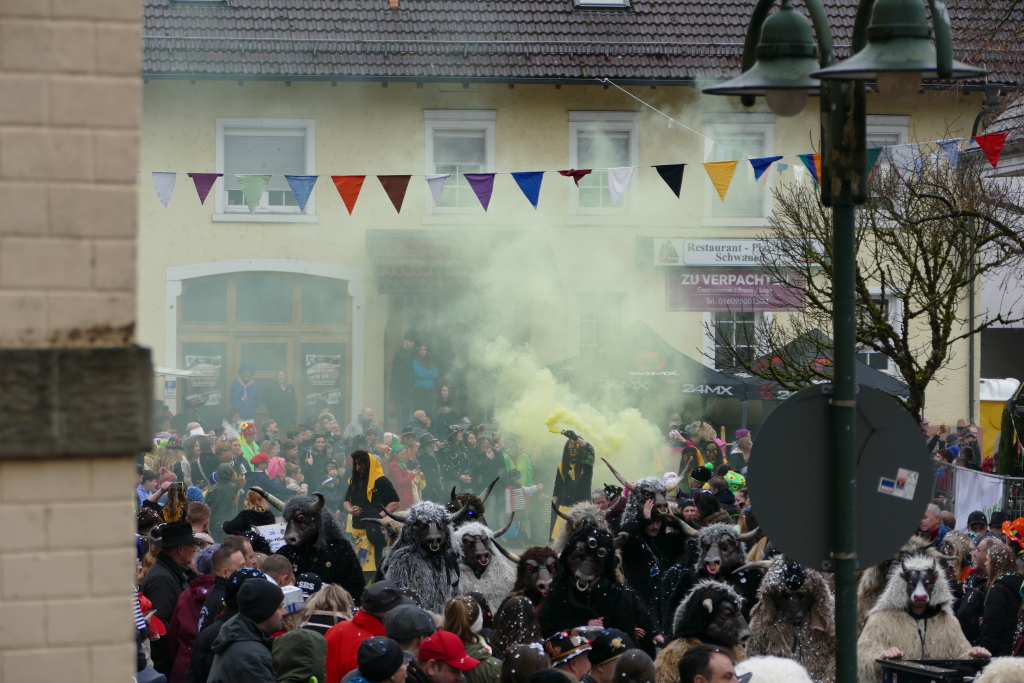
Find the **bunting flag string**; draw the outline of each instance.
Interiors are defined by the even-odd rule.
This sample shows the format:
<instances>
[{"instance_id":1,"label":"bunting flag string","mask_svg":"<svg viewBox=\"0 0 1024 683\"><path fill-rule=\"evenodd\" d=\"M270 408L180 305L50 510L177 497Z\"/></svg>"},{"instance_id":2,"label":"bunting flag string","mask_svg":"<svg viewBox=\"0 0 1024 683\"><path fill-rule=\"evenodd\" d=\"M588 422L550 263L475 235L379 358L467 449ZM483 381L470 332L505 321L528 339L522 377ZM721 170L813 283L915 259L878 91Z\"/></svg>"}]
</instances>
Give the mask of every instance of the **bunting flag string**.
<instances>
[{"instance_id":1,"label":"bunting flag string","mask_svg":"<svg viewBox=\"0 0 1024 683\"><path fill-rule=\"evenodd\" d=\"M634 172L634 167L617 167L607 169L608 174L609 188L612 204L615 205L628 186Z\"/></svg>"},{"instance_id":2,"label":"bunting flag string","mask_svg":"<svg viewBox=\"0 0 1024 683\"><path fill-rule=\"evenodd\" d=\"M750 159L750 164L754 171L754 176L755 180L760 180L762 175L770 168L772 164L781 160L784 156L774 156L755 159Z\"/></svg>"},{"instance_id":3,"label":"bunting flag string","mask_svg":"<svg viewBox=\"0 0 1024 683\"><path fill-rule=\"evenodd\" d=\"M446 182L450 175L451 174L427 174L425 178L436 206L439 201Z\"/></svg>"},{"instance_id":4,"label":"bunting flag string","mask_svg":"<svg viewBox=\"0 0 1024 683\"><path fill-rule=\"evenodd\" d=\"M948 162L954 169L958 168L958 158L960 146L962 138L957 138L955 139L951 139L938 141L938 145L945 156Z\"/></svg>"},{"instance_id":5,"label":"bunting flag string","mask_svg":"<svg viewBox=\"0 0 1024 683\"><path fill-rule=\"evenodd\" d=\"M812 177L816 185L820 185L821 171L821 166L820 153L806 154L798 155L800 159Z\"/></svg>"},{"instance_id":6,"label":"bunting flag string","mask_svg":"<svg viewBox=\"0 0 1024 683\"><path fill-rule=\"evenodd\" d=\"M686 164L671 164L669 165L660 165L654 166L659 175L673 192L678 199L680 197L681 187Z\"/></svg>"},{"instance_id":7,"label":"bunting flag string","mask_svg":"<svg viewBox=\"0 0 1024 683\"><path fill-rule=\"evenodd\" d=\"M891 165L897 172L902 175L908 173L914 168L916 164L915 160L918 155L919 145L900 145L891 147L889 154Z\"/></svg>"},{"instance_id":8,"label":"bunting flag string","mask_svg":"<svg viewBox=\"0 0 1024 683\"><path fill-rule=\"evenodd\" d=\"M802 188L803 186L804 173L806 172L807 168L802 165L793 165L794 178L798 188Z\"/></svg>"},{"instance_id":9,"label":"bunting flag string","mask_svg":"<svg viewBox=\"0 0 1024 683\"><path fill-rule=\"evenodd\" d=\"M205 201L217 179L224 175L220 173L207 173L189 172L187 175L192 179L201 203L201 205L205 205Z\"/></svg>"},{"instance_id":10,"label":"bunting flag string","mask_svg":"<svg viewBox=\"0 0 1024 683\"><path fill-rule=\"evenodd\" d=\"M158 172L154 171L151 175L155 191L164 209L167 209L175 188L177 172Z\"/></svg>"},{"instance_id":11,"label":"bunting flag string","mask_svg":"<svg viewBox=\"0 0 1024 683\"><path fill-rule=\"evenodd\" d=\"M480 202L484 210L487 211L492 194L495 174L493 173L468 173L463 174Z\"/></svg>"},{"instance_id":12,"label":"bunting flag string","mask_svg":"<svg viewBox=\"0 0 1024 683\"><path fill-rule=\"evenodd\" d=\"M1008 132L1002 132L973 136L972 138L981 148L990 163L993 167L997 167L1006 140L1008 136Z\"/></svg>"},{"instance_id":13,"label":"bunting flag string","mask_svg":"<svg viewBox=\"0 0 1024 683\"><path fill-rule=\"evenodd\" d=\"M510 173L520 189L536 210L538 208L539 194L544 174L543 170L538 172L516 172Z\"/></svg>"},{"instance_id":14,"label":"bunting flag string","mask_svg":"<svg viewBox=\"0 0 1024 683\"><path fill-rule=\"evenodd\" d=\"M560 175L573 178L574 182L578 188L579 182L583 177L592 173L592 169L572 169L566 170L557 171Z\"/></svg>"},{"instance_id":15,"label":"bunting flag string","mask_svg":"<svg viewBox=\"0 0 1024 683\"><path fill-rule=\"evenodd\" d=\"M301 212L305 212L305 209L318 177L317 175L284 175L294 196Z\"/></svg>"},{"instance_id":16,"label":"bunting flag string","mask_svg":"<svg viewBox=\"0 0 1024 683\"><path fill-rule=\"evenodd\" d=\"M332 175L331 177L350 215L352 214L355 205L366 177L365 175Z\"/></svg>"},{"instance_id":17,"label":"bunting flag string","mask_svg":"<svg viewBox=\"0 0 1024 683\"><path fill-rule=\"evenodd\" d=\"M705 162L703 165L722 201L724 201L737 166L737 160L731 160L729 161Z\"/></svg>"},{"instance_id":18,"label":"bunting flag string","mask_svg":"<svg viewBox=\"0 0 1024 683\"><path fill-rule=\"evenodd\" d=\"M873 175L875 167L882 152L885 149L881 147L874 147L866 149L866 173L869 179Z\"/></svg>"},{"instance_id":19,"label":"bunting flag string","mask_svg":"<svg viewBox=\"0 0 1024 683\"><path fill-rule=\"evenodd\" d=\"M271 179L272 175L267 174L263 175L246 175L236 174L235 177L242 191L245 202L249 209L250 213L254 213L260 202L263 194Z\"/></svg>"},{"instance_id":20,"label":"bunting flag string","mask_svg":"<svg viewBox=\"0 0 1024 683\"><path fill-rule=\"evenodd\" d=\"M378 175L377 177L389 199L390 199L395 208L397 213L400 213L411 177L411 175Z\"/></svg>"}]
</instances>

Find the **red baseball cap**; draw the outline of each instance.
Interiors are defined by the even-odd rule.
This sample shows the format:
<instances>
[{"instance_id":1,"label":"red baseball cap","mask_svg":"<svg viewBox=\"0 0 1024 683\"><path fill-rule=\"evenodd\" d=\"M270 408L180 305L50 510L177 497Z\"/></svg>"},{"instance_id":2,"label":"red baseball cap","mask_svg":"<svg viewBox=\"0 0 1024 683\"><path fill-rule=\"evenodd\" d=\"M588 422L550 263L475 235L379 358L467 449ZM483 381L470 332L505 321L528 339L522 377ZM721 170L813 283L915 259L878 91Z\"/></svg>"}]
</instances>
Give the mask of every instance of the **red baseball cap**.
<instances>
[{"instance_id":1,"label":"red baseball cap","mask_svg":"<svg viewBox=\"0 0 1024 683\"><path fill-rule=\"evenodd\" d=\"M268 454L262 451L255 454L250 461L251 464L255 464L268 463L270 459Z\"/></svg>"},{"instance_id":2,"label":"red baseball cap","mask_svg":"<svg viewBox=\"0 0 1024 683\"><path fill-rule=\"evenodd\" d=\"M420 647L418 659L424 662L433 660L445 663L461 671L467 671L477 666L480 661L467 655L463 644L459 637L449 631L439 630L423 642Z\"/></svg>"}]
</instances>

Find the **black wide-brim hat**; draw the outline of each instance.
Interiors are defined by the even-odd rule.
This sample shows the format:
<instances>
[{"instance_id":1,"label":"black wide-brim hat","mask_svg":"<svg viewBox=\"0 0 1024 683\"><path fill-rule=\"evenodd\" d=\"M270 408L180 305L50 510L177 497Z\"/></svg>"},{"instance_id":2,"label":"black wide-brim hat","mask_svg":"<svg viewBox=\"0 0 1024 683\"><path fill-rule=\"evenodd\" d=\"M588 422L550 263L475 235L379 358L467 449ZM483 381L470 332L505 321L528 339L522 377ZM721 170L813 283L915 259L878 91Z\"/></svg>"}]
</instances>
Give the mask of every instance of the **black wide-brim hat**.
<instances>
[{"instance_id":1,"label":"black wide-brim hat","mask_svg":"<svg viewBox=\"0 0 1024 683\"><path fill-rule=\"evenodd\" d=\"M157 527L160 532L160 537L154 540L155 545L162 548L190 544L196 540L190 523L185 521L178 521L166 523Z\"/></svg>"}]
</instances>

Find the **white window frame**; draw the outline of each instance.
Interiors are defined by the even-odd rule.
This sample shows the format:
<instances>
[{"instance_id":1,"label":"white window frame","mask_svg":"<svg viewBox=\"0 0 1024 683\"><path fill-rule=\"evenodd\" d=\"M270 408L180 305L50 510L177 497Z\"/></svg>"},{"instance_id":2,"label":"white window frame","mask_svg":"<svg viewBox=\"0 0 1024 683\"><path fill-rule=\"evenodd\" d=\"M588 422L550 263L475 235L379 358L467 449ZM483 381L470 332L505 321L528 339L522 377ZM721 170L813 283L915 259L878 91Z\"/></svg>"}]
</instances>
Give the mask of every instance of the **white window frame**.
<instances>
[{"instance_id":1,"label":"white window frame","mask_svg":"<svg viewBox=\"0 0 1024 683\"><path fill-rule=\"evenodd\" d=\"M425 168L427 174L435 174L434 153L434 132L438 130L465 131L484 131L485 159L483 172L494 172L496 119L497 110L424 109L425 135ZM442 223L478 221L482 210L481 206L457 207L436 207L431 193L428 190L425 194L425 208L424 223Z\"/></svg>"},{"instance_id":2,"label":"white window frame","mask_svg":"<svg viewBox=\"0 0 1024 683\"><path fill-rule=\"evenodd\" d=\"M633 293L628 290L611 287L607 288L596 288L576 291L570 299L570 308L569 313L572 324L568 326L569 332L568 338L569 348L575 350L576 355L591 350L591 347L580 348L581 301L582 297L593 295L618 295L622 297L622 306L620 326L620 330L624 330L632 321L629 317L629 312L633 310Z\"/></svg>"},{"instance_id":3,"label":"white window frame","mask_svg":"<svg viewBox=\"0 0 1024 683\"><path fill-rule=\"evenodd\" d=\"M895 329L899 332L903 324L903 308L902 301L898 298L898 294L889 289L885 297L888 304L888 316ZM895 374L897 370L893 364L891 359L887 358L887 366L884 368L874 368L891 375ZM872 298L881 298L882 292L881 287L875 286L869 286L868 291ZM858 347L856 354L866 352ZM870 353L876 353L871 350Z\"/></svg>"},{"instance_id":4,"label":"white window frame","mask_svg":"<svg viewBox=\"0 0 1024 683\"><path fill-rule=\"evenodd\" d=\"M870 138L873 135L896 135L898 140L896 144L903 145L909 142L910 115L868 115L866 122L866 138Z\"/></svg>"},{"instance_id":5,"label":"white window frame","mask_svg":"<svg viewBox=\"0 0 1024 683\"><path fill-rule=\"evenodd\" d=\"M213 221L239 222L319 223L319 218L316 214L316 192L315 187L308 200L304 212L299 211L298 207L268 207L265 194L255 212L250 214L247 207L228 207L227 192L223 178L218 178L213 189L215 196L215 210ZM316 123L315 119L237 118L216 118L216 172L224 173L224 147L225 129L236 128L276 130L281 129L305 129L306 152L306 174L316 175Z\"/></svg>"},{"instance_id":6,"label":"white window frame","mask_svg":"<svg viewBox=\"0 0 1024 683\"><path fill-rule=\"evenodd\" d=\"M578 136L580 132L625 132L629 134L629 165L635 167L639 164L639 153L640 113L636 111L569 111L569 168L578 168ZM635 171L625 192L614 207L579 207L579 189L574 182L570 181L569 224L604 224L619 225L626 219L635 220L638 213L638 196L639 174Z\"/></svg>"},{"instance_id":7,"label":"white window frame","mask_svg":"<svg viewBox=\"0 0 1024 683\"><path fill-rule=\"evenodd\" d=\"M775 115L764 113L716 113L705 115L705 135L713 140L728 133L757 132L764 134L765 146L764 156L772 156L774 152L774 133ZM773 175L769 170L764 192L764 204L761 217L719 217L713 215L715 202L721 203L721 199L704 170L700 169L701 174L704 178L704 212L702 218L702 225L712 227L769 227L773 206L772 190L774 181ZM748 172L749 163L744 158L737 162L736 174ZM704 162L710 161L714 146L709 144L705 146Z\"/></svg>"},{"instance_id":8,"label":"white window frame","mask_svg":"<svg viewBox=\"0 0 1024 683\"><path fill-rule=\"evenodd\" d=\"M602 9L609 8L627 8L631 7L631 0L573 0L574 7L591 9L592 8Z\"/></svg>"},{"instance_id":9,"label":"white window frame","mask_svg":"<svg viewBox=\"0 0 1024 683\"><path fill-rule=\"evenodd\" d=\"M704 311L702 315L702 327L704 331L702 349L702 362L707 367L717 370L715 359L715 342L714 335L715 313L722 313L727 311ZM755 311L755 332L757 348L754 356L760 356L766 354L767 350L764 340L764 332L773 321L775 313L771 311ZM751 312L739 310L735 312Z\"/></svg>"}]
</instances>

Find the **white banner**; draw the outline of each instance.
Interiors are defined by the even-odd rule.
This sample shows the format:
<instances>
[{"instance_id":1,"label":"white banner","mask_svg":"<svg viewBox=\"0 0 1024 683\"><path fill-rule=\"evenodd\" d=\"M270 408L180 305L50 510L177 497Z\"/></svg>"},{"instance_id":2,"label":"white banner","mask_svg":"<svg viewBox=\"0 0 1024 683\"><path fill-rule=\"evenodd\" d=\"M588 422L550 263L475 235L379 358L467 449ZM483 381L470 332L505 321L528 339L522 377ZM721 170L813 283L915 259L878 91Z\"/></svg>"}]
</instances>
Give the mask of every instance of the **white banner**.
<instances>
[{"instance_id":1,"label":"white banner","mask_svg":"<svg viewBox=\"0 0 1024 683\"><path fill-rule=\"evenodd\" d=\"M979 510L985 513L987 519L990 519L993 512L1001 508L1001 501L1003 486L1003 481L1001 477L959 467L954 469L956 474L955 489L955 513L957 520L957 530L967 532L967 520L970 513Z\"/></svg>"},{"instance_id":2,"label":"white banner","mask_svg":"<svg viewBox=\"0 0 1024 683\"><path fill-rule=\"evenodd\" d=\"M258 526L254 528L269 544L274 553L286 543L284 536L286 525L285 523L277 523L275 524Z\"/></svg>"}]
</instances>

